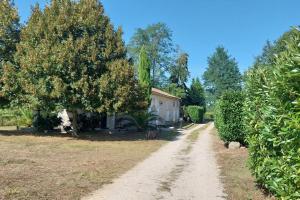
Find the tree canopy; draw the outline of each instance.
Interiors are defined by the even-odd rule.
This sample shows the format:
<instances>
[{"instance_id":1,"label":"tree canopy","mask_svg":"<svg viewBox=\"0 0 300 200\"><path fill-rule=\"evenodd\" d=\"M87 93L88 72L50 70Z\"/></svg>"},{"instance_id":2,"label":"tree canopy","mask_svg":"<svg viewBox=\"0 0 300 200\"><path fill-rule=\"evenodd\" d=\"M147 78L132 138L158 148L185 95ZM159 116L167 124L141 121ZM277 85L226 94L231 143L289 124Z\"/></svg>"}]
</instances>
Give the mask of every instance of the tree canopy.
<instances>
[{"instance_id":1,"label":"tree canopy","mask_svg":"<svg viewBox=\"0 0 300 200\"><path fill-rule=\"evenodd\" d=\"M14 57L16 50L16 45L19 41L20 37L20 25L19 20L20 20L17 9L14 6L13 2L10 0L2 0L0 3L0 77L0 105L5 105L9 103L8 98L8 94L4 93L5 88L4 87L5 77L3 76L5 69L5 65L9 65L13 66L15 63Z\"/></svg>"},{"instance_id":2,"label":"tree canopy","mask_svg":"<svg viewBox=\"0 0 300 200\"><path fill-rule=\"evenodd\" d=\"M89 111L120 112L125 111L129 108L128 103L135 99L137 82L134 76L134 70L126 58L126 49L123 42L121 29L115 30L109 19L104 13L103 5L97 0L81 0L77 1L67 0L52 0L50 4L42 11L37 4L33 9L31 16L27 24L23 29L21 33L21 41L18 45L17 50L16 57L19 67L14 70L11 69L10 77L16 78L12 74L16 74L22 88L22 101L26 102L34 108L44 109L65 108L72 111L76 114L78 109Z\"/></svg>"},{"instance_id":3,"label":"tree canopy","mask_svg":"<svg viewBox=\"0 0 300 200\"><path fill-rule=\"evenodd\" d=\"M150 72L151 68L151 64L146 51L145 47L142 47L141 52L140 50L138 69L138 76L139 82L141 86L145 91L147 100L149 105L150 105L151 101L151 77Z\"/></svg>"},{"instance_id":4,"label":"tree canopy","mask_svg":"<svg viewBox=\"0 0 300 200\"><path fill-rule=\"evenodd\" d=\"M220 97L225 90L232 90L236 91L241 90L241 81L242 77L239 71L237 61L229 55L227 50L223 46L218 46L212 56L208 57L208 66L203 76L204 86L208 96L208 104L213 105L216 99Z\"/></svg>"},{"instance_id":5,"label":"tree canopy","mask_svg":"<svg viewBox=\"0 0 300 200\"><path fill-rule=\"evenodd\" d=\"M20 25L19 20L20 20L17 9L14 6L13 2L10 0L1 0L0 3L0 63L9 61L13 63L14 62L14 58L13 57L16 50L16 45L19 41Z\"/></svg>"},{"instance_id":6,"label":"tree canopy","mask_svg":"<svg viewBox=\"0 0 300 200\"><path fill-rule=\"evenodd\" d=\"M189 56L187 53L181 52L180 51L177 58L174 63L170 68L169 73L170 73L169 82L164 89L165 90L170 93L174 95L183 99L186 97L187 91L187 86L186 86L190 73L189 74L188 63Z\"/></svg>"},{"instance_id":7,"label":"tree canopy","mask_svg":"<svg viewBox=\"0 0 300 200\"><path fill-rule=\"evenodd\" d=\"M283 34L281 37L273 42L267 41L264 47L263 47L261 55L257 56L254 63L253 67L260 67L268 65L272 65L275 63L276 59L276 58L279 54L287 49L287 44L291 39L292 36L296 34L297 34L297 29L291 29Z\"/></svg>"},{"instance_id":8,"label":"tree canopy","mask_svg":"<svg viewBox=\"0 0 300 200\"><path fill-rule=\"evenodd\" d=\"M146 50L151 63L151 81L153 87L162 87L167 79L165 74L169 69L173 62L174 45L172 39L172 33L165 23L158 23L150 25L144 29L140 28L136 31L131 40L128 46L129 56L133 59L135 63L138 63L138 58L142 47L144 47Z\"/></svg>"},{"instance_id":9,"label":"tree canopy","mask_svg":"<svg viewBox=\"0 0 300 200\"><path fill-rule=\"evenodd\" d=\"M195 105L200 106L204 108L206 107L205 102L205 94L204 89L199 79L200 78L193 78L192 81L190 88L188 89L188 93L185 104L190 105Z\"/></svg>"},{"instance_id":10,"label":"tree canopy","mask_svg":"<svg viewBox=\"0 0 300 200\"><path fill-rule=\"evenodd\" d=\"M186 87L186 83L188 80L190 73L188 67L188 63L189 55L186 53L183 52L179 54L178 57L175 62L175 66L174 64L170 69L170 81L171 83L175 83L178 87L182 87L184 88Z\"/></svg>"}]
</instances>

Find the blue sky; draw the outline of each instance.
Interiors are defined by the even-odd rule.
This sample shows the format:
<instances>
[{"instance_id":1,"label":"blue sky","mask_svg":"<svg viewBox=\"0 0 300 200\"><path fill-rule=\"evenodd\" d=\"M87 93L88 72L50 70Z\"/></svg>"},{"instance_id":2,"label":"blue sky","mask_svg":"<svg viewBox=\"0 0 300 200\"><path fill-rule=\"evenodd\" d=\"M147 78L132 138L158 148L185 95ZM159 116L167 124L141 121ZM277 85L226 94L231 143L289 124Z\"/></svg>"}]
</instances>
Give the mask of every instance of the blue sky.
<instances>
[{"instance_id":1,"label":"blue sky","mask_svg":"<svg viewBox=\"0 0 300 200\"><path fill-rule=\"evenodd\" d=\"M300 19L300 0L102 0L106 13L111 19L115 26L122 26L124 31L124 39L127 43L137 28L146 26L153 23L162 22L166 23L173 32L173 36L174 42L190 55L189 65L192 77L201 77L207 65L207 57L212 54L216 46L223 45L238 62L241 71L245 71L253 62L255 56L259 54L266 40L275 40L292 26L299 25ZM30 6L37 2L42 6L48 1L45 0L15 0L15 3L19 9L22 21L25 22L30 14Z\"/></svg>"}]
</instances>

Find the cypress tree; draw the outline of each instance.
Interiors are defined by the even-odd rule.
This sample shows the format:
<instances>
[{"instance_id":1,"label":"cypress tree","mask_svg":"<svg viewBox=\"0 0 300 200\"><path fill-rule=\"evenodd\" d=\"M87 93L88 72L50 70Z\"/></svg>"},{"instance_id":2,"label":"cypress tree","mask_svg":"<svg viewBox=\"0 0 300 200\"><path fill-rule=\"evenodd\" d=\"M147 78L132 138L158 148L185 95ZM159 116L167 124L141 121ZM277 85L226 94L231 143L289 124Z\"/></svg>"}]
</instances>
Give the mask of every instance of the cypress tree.
<instances>
[{"instance_id":1,"label":"cypress tree","mask_svg":"<svg viewBox=\"0 0 300 200\"><path fill-rule=\"evenodd\" d=\"M139 59L138 70L138 74L139 82L142 87L145 91L146 95L146 99L150 105L151 101L151 77L150 72L151 68L151 64L146 51L145 47L142 47L140 52Z\"/></svg>"}]
</instances>

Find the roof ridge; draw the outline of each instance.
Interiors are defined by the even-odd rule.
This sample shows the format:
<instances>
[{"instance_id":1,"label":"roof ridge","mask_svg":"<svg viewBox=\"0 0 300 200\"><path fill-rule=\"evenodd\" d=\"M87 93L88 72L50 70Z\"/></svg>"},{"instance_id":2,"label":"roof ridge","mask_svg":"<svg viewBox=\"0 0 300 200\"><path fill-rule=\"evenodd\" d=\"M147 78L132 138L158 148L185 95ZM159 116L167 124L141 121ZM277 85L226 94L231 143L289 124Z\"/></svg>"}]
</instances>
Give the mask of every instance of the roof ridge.
<instances>
[{"instance_id":1,"label":"roof ridge","mask_svg":"<svg viewBox=\"0 0 300 200\"><path fill-rule=\"evenodd\" d=\"M152 92L163 95L164 96L173 98L180 99L179 97L172 95L168 93L157 88L152 88Z\"/></svg>"}]
</instances>

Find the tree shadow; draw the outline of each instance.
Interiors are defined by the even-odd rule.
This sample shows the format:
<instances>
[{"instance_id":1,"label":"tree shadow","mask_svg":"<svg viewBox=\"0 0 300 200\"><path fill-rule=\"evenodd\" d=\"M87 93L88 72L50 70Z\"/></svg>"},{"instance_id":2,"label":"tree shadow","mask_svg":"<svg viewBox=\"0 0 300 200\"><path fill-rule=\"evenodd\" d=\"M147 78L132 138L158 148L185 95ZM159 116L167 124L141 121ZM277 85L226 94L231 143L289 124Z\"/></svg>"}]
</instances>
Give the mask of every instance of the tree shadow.
<instances>
[{"instance_id":1,"label":"tree shadow","mask_svg":"<svg viewBox=\"0 0 300 200\"><path fill-rule=\"evenodd\" d=\"M45 132L46 133L40 132L35 132L23 130L0 130L0 136L27 136L50 137L59 137L68 138L72 140L76 140L99 141L140 141L147 140L146 137L146 132L128 131L112 131L106 130L96 131L84 132L80 133L75 137L74 135L73 137L71 133L62 133L57 131L57 130ZM177 140L177 139L180 134L180 132L176 130L163 130L165 131L160 131L160 132L157 138L152 140L174 141Z\"/></svg>"}]
</instances>

